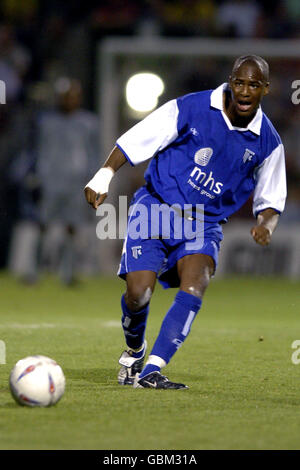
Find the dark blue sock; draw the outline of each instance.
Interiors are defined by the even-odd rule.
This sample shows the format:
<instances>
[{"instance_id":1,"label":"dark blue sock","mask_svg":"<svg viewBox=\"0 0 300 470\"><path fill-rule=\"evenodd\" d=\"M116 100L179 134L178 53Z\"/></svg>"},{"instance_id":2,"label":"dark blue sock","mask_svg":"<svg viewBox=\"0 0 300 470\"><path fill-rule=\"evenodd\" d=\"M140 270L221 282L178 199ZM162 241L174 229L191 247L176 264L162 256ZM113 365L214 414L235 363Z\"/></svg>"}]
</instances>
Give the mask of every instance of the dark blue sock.
<instances>
[{"instance_id":1,"label":"dark blue sock","mask_svg":"<svg viewBox=\"0 0 300 470\"><path fill-rule=\"evenodd\" d=\"M133 349L137 349L141 347L144 341L146 325L148 315L149 311L149 303L144 308L137 312L132 312L127 306L123 295L121 299L121 305L123 313L122 318L122 325L124 333L127 346Z\"/></svg>"},{"instance_id":2,"label":"dark blue sock","mask_svg":"<svg viewBox=\"0 0 300 470\"><path fill-rule=\"evenodd\" d=\"M179 291L176 296L174 302L164 318L160 331L146 364L140 375L141 378L154 370L160 370L159 363L160 361L155 358L161 358L167 364L186 338L190 331L191 325L203 302L199 298L183 291ZM154 355L153 362L150 361Z\"/></svg>"}]
</instances>

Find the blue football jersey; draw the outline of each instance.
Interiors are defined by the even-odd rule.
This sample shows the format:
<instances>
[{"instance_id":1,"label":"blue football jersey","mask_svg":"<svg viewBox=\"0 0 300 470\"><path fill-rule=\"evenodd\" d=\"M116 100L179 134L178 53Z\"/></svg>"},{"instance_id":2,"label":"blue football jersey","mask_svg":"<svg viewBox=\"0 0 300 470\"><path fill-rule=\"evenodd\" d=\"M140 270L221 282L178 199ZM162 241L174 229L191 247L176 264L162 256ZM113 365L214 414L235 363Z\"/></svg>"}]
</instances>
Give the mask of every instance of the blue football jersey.
<instances>
[{"instance_id":1,"label":"blue football jersey","mask_svg":"<svg viewBox=\"0 0 300 470\"><path fill-rule=\"evenodd\" d=\"M266 208L272 208L281 213L284 208L286 196L286 182L284 150L280 137L267 117L259 107L254 117L246 128L237 128L232 125L223 108L223 94L228 85L225 83L215 89L189 94L168 102L150 114L120 137L116 143L133 166L152 157L145 174L145 179L149 189L159 196L161 200L170 205L180 204L182 208L189 203L194 207L198 204L204 205L205 221L218 222L226 219L240 208L254 191L253 204L253 212L254 216Z\"/></svg>"}]
</instances>

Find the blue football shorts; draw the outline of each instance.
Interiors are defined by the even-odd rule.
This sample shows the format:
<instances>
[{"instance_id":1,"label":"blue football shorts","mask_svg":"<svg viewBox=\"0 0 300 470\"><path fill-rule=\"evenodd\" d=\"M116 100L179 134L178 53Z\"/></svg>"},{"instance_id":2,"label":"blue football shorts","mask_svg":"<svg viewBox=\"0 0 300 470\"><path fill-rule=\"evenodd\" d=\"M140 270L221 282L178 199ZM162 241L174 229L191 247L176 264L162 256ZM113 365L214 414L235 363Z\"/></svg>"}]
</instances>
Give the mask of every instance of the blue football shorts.
<instances>
[{"instance_id":1,"label":"blue football shorts","mask_svg":"<svg viewBox=\"0 0 300 470\"><path fill-rule=\"evenodd\" d=\"M134 195L130 207L127 229L127 234L123 244L122 254L118 272L118 276L125 280L127 273L146 270L155 272L159 281L164 288L179 287L180 281L177 272L177 261L184 256L197 253L208 255L212 257L216 269L218 262L218 254L223 236L221 224L214 222L201 222L183 217L182 211L170 211L170 206L163 205L166 210L164 220L162 214L162 202L154 195L149 192L144 185Z\"/></svg>"}]
</instances>

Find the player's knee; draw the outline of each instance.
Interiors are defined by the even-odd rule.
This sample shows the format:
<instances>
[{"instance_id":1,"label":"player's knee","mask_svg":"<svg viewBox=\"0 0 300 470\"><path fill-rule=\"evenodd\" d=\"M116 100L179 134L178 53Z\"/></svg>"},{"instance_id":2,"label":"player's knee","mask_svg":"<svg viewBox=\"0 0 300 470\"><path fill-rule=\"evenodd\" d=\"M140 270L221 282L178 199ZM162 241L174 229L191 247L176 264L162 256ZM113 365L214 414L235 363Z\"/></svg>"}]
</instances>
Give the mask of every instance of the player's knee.
<instances>
[{"instance_id":1,"label":"player's knee","mask_svg":"<svg viewBox=\"0 0 300 470\"><path fill-rule=\"evenodd\" d=\"M192 286L194 285L181 289L192 295L199 298L200 299L202 299L205 289L204 290L203 286Z\"/></svg>"},{"instance_id":2,"label":"player's knee","mask_svg":"<svg viewBox=\"0 0 300 470\"><path fill-rule=\"evenodd\" d=\"M190 280L190 282L182 282L180 286L180 289L200 299L202 299L203 296L209 284L210 279L209 275L205 275L198 279Z\"/></svg>"},{"instance_id":3,"label":"player's knee","mask_svg":"<svg viewBox=\"0 0 300 470\"><path fill-rule=\"evenodd\" d=\"M134 312L140 310L146 306L150 301L152 294L152 290L150 286L146 285L137 285L132 286L127 286L127 290L125 294L125 301L129 309Z\"/></svg>"}]
</instances>

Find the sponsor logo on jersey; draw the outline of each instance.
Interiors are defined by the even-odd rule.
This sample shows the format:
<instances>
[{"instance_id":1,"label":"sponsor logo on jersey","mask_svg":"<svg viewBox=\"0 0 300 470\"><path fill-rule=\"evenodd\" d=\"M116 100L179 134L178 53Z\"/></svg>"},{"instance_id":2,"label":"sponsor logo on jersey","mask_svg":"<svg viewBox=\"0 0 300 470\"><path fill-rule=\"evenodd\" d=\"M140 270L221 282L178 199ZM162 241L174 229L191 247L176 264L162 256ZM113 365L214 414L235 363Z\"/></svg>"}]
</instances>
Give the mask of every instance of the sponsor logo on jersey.
<instances>
[{"instance_id":1,"label":"sponsor logo on jersey","mask_svg":"<svg viewBox=\"0 0 300 470\"><path fill-rule=\"evenodd\" d=\"M209 147L205 148L202 148L196 151L194 158L195 163L201 166L206 166L209 162L213 154L213 149Z\"/></svg>"},{"instance_id":2,"label":"sponsor logo on jersey","mask_svg":"<svg viewBox=\"0 0 300 470\"><path fill-rule=\"evenodd\" d=\"M196 165L190 174L190 178L188 179L188 183L195 189L201 192L201 194L205 195L213 200L216 197L212 193L216 195L220 194L223 186L223 183L216 181L213 176L213 172L211 170L209 173L204 171Z\"/></svg>"}]
</instances>

